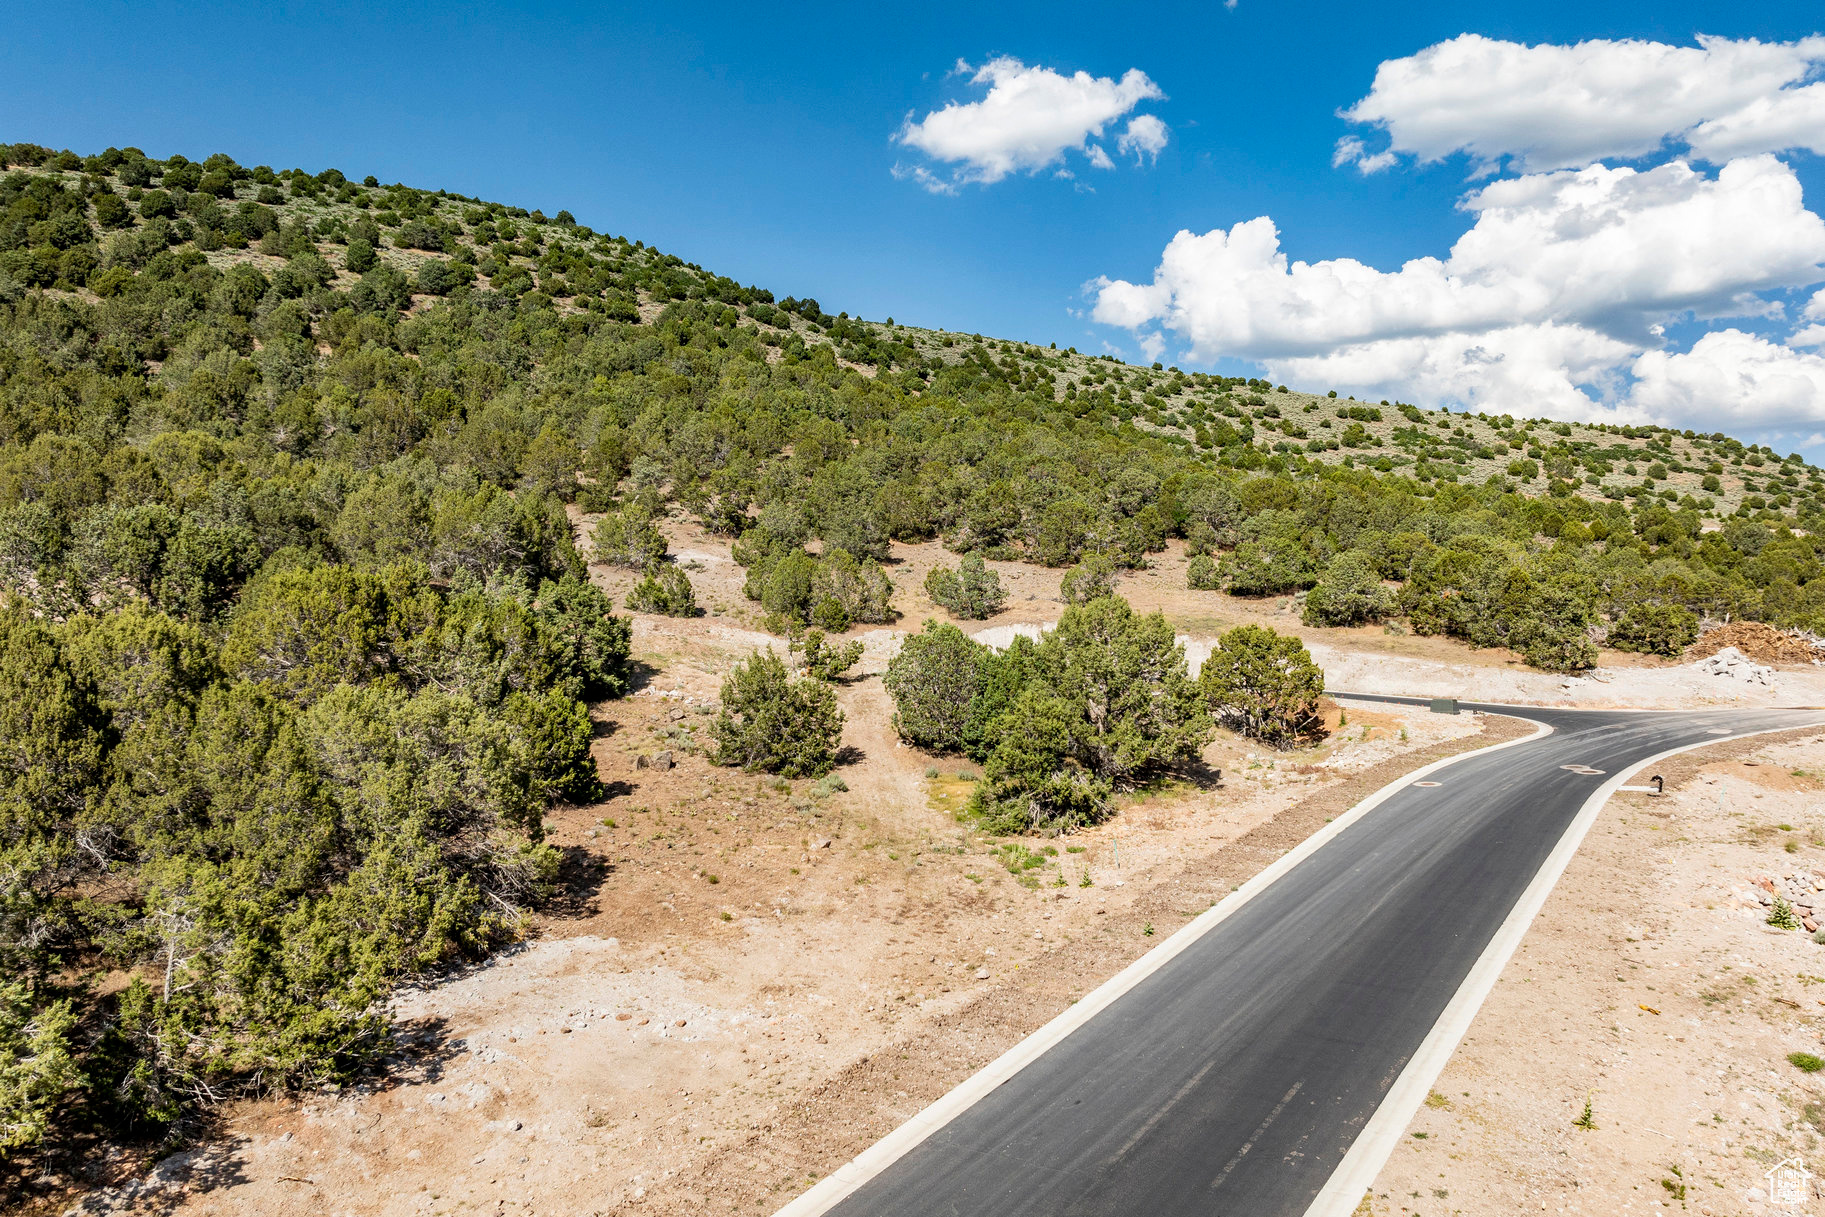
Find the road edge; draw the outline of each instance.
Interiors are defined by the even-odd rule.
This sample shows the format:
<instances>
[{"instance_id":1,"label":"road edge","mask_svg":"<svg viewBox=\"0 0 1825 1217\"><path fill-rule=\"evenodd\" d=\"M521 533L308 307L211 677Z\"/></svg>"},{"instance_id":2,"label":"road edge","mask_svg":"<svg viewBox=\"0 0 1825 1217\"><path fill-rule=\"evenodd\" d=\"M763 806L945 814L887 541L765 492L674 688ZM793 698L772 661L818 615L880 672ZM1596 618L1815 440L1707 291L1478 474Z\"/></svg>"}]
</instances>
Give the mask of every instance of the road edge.
<instances>
[{"instance_id":1,"label":"road edge","mask_svg":"<svg viewBox=\"0 0 1825 1217\"><path fill-rule=\"evenodd\" d=\"M1304 1217L1351 1217L1358 1207L1465 1034L1534 920L1611 797L1634 774L1669 757L1721 743L1825 725L1825 718L1820 723L1778 727L1713 737L1655 753L1613 775L1587 799L1428 1033L1305 1213Z\"/></svg>"},{"instance_id":2,"label":"road edge","mask_svg":"<svg viewBox=\"0 0 1825 1217\"><path fill-rule=\"evenodd\" d=\"M1172 960L1287 873L1401 789L1449 765L1537 740L1553 732L1551 725L1537 722L1534 733L1433 761L1388 783L1312 834L1237 889L1142 956L828 1176L775 1212L774 1217L820 1217L846 1198ZM1504 717L1527 718L1522 714L1499 713Z\"/></svg>"}]
</instances>

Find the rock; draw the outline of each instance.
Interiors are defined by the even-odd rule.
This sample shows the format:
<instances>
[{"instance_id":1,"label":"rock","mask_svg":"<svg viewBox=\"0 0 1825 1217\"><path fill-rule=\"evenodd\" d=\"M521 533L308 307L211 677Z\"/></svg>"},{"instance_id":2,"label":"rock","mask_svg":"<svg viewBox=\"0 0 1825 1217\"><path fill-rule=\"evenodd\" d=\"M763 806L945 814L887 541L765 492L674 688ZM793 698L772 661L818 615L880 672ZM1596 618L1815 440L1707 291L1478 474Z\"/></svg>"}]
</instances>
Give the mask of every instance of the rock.
<instances>
[{"instance_id":1,"label":"rock","mask_svg":"<svg viewBox=\"0 0 1825 1217\"><path fill-rule=\"evenodd\" d=\"M667 716L670 722L682 721L686 716L686 711L682 709L675 709Z\"/></svg>"},{"instance_id":2,"label":"rock","mask_svg":"<svg viewBox=\"0 0 1825 1217\"><path fill-rule=\"evenodd\" d=\"M675 763L672 752L668 750L656 754L652 759L652 767L661 770L668 770L674 767Z\"/></svg>"},{"instance_id":3,"label":"rock","mask_svg":"<svg viewBox=\"0 0 1825 1217\"><path fill-rule=\"evenodd\" d=\"M975 973L975 979L980 980L985 980L989 978L990 974L987 967L977 969Z\"/></svg>"},{"instance_id":4,"label":"rock","mask_svg":"<svg viewBox=\"0 0 1825 1217\"><path fill-rule=\"evenodd\" d=\"M645 754L641 754L636 759L635 764L636 770L644 770L651 766L651 758Z\"/></svg>"},{"instance_id":5,"label":"rock","mask_svg":"<svg viewBox=\"0 0 1825 1217\"><path fill-rule=\"evenodd\" d=\"M821 838L811 843L811 849L826 849L831 847L832 843L831 839L827 838Z\"/></svg>"},{"instance_id":6,"label":"rock","mask_svg":"<svg viewBox=\"0 0 1825 1217\"><path fill-rule=\"evenodd\" d=\"M1701 674L1741 681L1747 683L1767 685L1771 683L1772 669L1754 662L1734 647L1726 646L1711 656L1696 662L1692 667Z\"/></svg>"}]
</instances>

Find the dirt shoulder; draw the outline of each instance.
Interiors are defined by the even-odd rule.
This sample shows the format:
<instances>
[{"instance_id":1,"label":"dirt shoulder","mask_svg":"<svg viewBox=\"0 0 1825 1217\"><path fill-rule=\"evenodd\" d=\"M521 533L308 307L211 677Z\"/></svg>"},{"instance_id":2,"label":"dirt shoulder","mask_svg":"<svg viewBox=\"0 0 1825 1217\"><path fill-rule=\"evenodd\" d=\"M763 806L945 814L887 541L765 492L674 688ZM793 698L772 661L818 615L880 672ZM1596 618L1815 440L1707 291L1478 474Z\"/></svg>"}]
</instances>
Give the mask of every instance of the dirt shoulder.
<instances>
[{"instance_id":1,"label":"dirt shoulder","mask_svg":"<svg viewBox=\"0 0 1825 1217\"><path fill-rule=\"evenodd\" d=\"M1825 1055L1825 949L1804 932L1771 928L1759 878L1824 907L1825 833L1825 734L1815 728L1717 745L1666 762L1667 796L1620 794L1610 800L1376 1182L1363 1212L1381 1215L1686 1211L1721 1215L1814 1210L1820 1190L1800 1210L1771 1207L1767 1172L1794 1156L1814 1173L1825 1172L1825 1072L1807 1073L1788 1062L1791 1052ZM1595 1129L1576 1126L1588 1097Z\"/></svg>"}]
</instances>

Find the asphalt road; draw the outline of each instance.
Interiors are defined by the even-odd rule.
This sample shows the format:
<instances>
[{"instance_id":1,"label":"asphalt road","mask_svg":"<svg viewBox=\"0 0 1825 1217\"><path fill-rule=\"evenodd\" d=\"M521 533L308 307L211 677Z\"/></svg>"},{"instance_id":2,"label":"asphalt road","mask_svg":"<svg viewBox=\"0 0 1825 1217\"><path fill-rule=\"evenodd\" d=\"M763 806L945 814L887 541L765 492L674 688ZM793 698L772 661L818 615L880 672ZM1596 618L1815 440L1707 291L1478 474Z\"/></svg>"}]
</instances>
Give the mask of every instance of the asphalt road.
<instances>
[{"instance_id":1,"label":"asphalt road","mask_svg":"<svg viewBox=\"0 0 1825 1217\"><path fill-rule=\"evenodd\" d=\"M1611 775L1667 748L1822 720L1816 711L1743 711L1653 714L1483 707L1546 722L1555 733L1433 772L1439 786L1398 791L1054 1047L828 1211L843 1217L1135 1217L1290 1216L1304 1213L1590 795ZM1580 763L1605 772L1586 776L1560 767Z\"/></svg>"}]
</instances>

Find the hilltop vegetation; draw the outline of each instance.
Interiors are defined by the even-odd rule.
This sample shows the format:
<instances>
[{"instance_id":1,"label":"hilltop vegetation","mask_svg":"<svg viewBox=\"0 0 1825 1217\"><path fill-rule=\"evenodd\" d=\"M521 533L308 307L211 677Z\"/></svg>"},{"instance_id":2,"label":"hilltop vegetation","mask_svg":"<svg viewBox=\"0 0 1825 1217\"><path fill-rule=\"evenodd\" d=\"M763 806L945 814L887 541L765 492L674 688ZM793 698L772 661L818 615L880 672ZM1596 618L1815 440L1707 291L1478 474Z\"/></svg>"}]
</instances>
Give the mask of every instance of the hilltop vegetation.
<instances>
[{"instance_id":1,"label":"hilltop vegetation","mask_svg":"<svg viewBox=\"0 0 1825 1217\"><path fill-rule=\"evenodd\" d=\"M638 603L649 612L698 611L654 521L682 511L733 542L752 597L782 634L888 620L891 544L939 537L956 553L1073 566L1074 629L1132 634L1132 661L1165 664L1182 713L1087 724L1077 703L1101 674L1065 636L1016 659L1044 678L1006 680L941 742L989 761L984 813L1012 824L1065 821L1126 772L1180 756L1206 726L1159 630L1105 597L1110 573L1182 539L1198 584L1246 595L1295 595L1325 624L1405 615L1416 629L1513 647L1542 667L1586 667L1601 642L1670 654L1710 615L1825 627L1825 583L1814 539L1825 513L1825 481L1804 462L1716 435L1456 415L849 317L733 281L571 218L346 176L110 151L90 157L15 144L0 151L0 723L0 1153L85 1121L155 1130L226 1094L348 1077L388 1051L378 1002L401 981L508 936L549 887L558 860L541 837L547 807L596 797L587 703L626 689L629 628L588 581L566 507L607 513L588 546L594 558L645 572ZM1307 713L1314 689L1266 644L1247 697ZM778 747L751 706L731 705L720 738L732 761L763 763ZM795 692L821 744L776 766L822 772L837 729L825 693ZM937 586L967 617L993 612L1000 592L973 562ZM951 696L1008 673L949 638ZM785 676L755 666L741 689L764 710Z\"/></svg>"}]
</instances>

